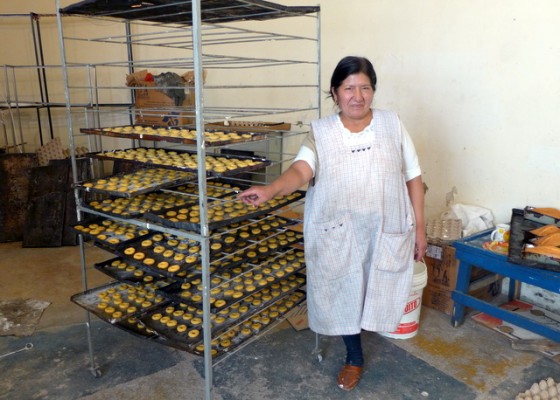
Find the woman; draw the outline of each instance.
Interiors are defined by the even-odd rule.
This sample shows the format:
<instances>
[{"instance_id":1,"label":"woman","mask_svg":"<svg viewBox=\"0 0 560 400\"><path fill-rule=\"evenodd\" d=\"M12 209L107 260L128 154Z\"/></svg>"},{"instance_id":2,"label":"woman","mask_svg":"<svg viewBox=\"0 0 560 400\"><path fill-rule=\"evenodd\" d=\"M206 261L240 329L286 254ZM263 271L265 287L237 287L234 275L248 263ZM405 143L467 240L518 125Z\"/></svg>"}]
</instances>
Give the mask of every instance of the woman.
<instances>
[{"instance_id":1,"label":"woman","mask_svg":"<svg viewBox=\"0 0 560 400\"><path fill-rule=\"evenodd\" d=\"M350 56L342 59L336 67L331 78L330 94L340 111L336 114L312 122L312 129L291 166L278 178L268 185L251 187L238 195L243 201L256 206L276 196L287 195L309 182L304 215L305 254L307 270L307 298L310 329L322 335L341 335L347 348L347 357L336 381L342 390L352 390L358 383L362 375L364 360L361 344L360 330L388 332L396 331L411 290L414 261L422 258L427 247L424 218L424 194L420 168L413 143L395 112L371 108L377 80L372 64L366 58Z\"/></svg>"}]
</instances>

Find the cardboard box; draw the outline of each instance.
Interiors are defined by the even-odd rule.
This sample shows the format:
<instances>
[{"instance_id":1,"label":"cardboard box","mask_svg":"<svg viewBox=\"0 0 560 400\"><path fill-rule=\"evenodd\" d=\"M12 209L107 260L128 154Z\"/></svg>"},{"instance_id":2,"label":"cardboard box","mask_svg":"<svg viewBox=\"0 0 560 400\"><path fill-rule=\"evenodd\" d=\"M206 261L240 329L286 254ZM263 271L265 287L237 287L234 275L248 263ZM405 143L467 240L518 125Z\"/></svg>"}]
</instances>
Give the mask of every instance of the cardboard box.
<instances>
[{"instance_id":1,"label":"cardboard box","mask_svg":"<svg viewBox=\"0 0 560 400\"><path fill-rule=\"evenodd\" d=\"M459 262L455 257L455 249L451 244L429 243L424 260L427 268L428 278L428 285L451 291L455 289L457 281ZM471 273L471 282L491 274L491 272L473 266Z\"/></svg>"},{"instance_id":2,"label":"cardboard box","mask_svg":"<svg viewBox=\"0 0 560 400\"><path fill-rule=\"evenodd\" d=\"M174 100L159 90L155 89L149 89L155 87L154 82L145 82L142 86L138 86L135 92L135 123L142 125L165 126L181 126L195 123L193 116L194 111L185 111L191 106L192 98L187 91L185 99L182 106L176 106Z\"/></svg>"},{"instance_id":3,"label":"cardboard box","mask_svg":"<svg viewBox=\"0 0 560 400\"><path fill-rule=\"evenodd\" d=\"M174 99L163 92L164 87L158 87L153 78L147 70L142 70L134 73L127 76L126 81L127 86L134 87L135 99L135 123L140 125L163 126L181 126L195 123L194 98L194 93L188 86L194 83L193 72L188 72L175 80L178 82L170 86L176 89L175 85L185 85L185 97L181 104L177 105Z\"/></svg>"},{"instance_id":4,"label":"cardboard box","mask_svg":"<svg viewBox=\"0 0 560 400\"><path fill-rule=\"evenodd\" d=\"M437 286L428 285L423 289L422 298L422 305L434 309L438 310L448 315L452 315L453 311L454 302L451 296L452 290L448 290ZM500 279L487 285L469 292L470 295L483 300L490 300L501 293L502 279ZM468 307L466 311L467 313L469 311Z\"/></svg>"}]
</instances>

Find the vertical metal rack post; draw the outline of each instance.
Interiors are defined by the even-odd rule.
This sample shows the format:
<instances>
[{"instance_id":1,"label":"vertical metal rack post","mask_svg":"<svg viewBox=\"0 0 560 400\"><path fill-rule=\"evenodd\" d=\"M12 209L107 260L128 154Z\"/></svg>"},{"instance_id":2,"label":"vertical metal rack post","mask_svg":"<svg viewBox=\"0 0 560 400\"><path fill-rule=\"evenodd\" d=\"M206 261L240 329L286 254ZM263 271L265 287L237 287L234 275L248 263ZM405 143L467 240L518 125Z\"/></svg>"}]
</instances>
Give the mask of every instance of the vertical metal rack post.
<instances>
[{"instance_id":1,"label":"vertical metal rack post","mask_svg":"<svg viewBox=\"0 0 560 400\"><path fill-rule=\"evenodd\" d=\"M294 119L290 129L267 131L266 140L226 144L225 149L237 148L246 151L262 151L261 142L279 141L278 152L271 164L280 168L288 164L295 154L285 154L284 147L289 140L300 141L309 129L309 121L320 116L321 102L320 79L320 7L299 7L285 6L265 1L239 0L229 1L221 0L165 1L137 4L108 6L106 2L83 2L63 8L56 1L62 64L64 75L68 132L72 159L74 183L78 184L76 171L75 140L82 140L75 133L82 128L75 119L73 92L83 89L83 84L74 84L70 75L70 67L85 66L95 71L95 87L88 88L89 97L95 100L90 111L97 113L95 118L86 119L94 124L93 128L101 132L108 119L110 110L95 107L95 102L103 98L102 91L135 91L123 86L119 88L97 83L98 76L111 82L111 76L102 77L104 68L112 72L116 68L132 73L141 69L192 69L194 76L194 105L181 109L194 120L196 139L194 145L172 143L169 138L150 142L155 148L162 149L169 147L173 150L194 149L197 157L196 170L200 216L199 230L191 232L136 218L124 219L109 215L114 220L127 222L152 231L188 238L200 243L202 290L202 331L204 350L205 399L211 400L214 361L212 351L211 265L213 261L209 242L213 233L210 228L208 189L209 172L206 165L208 147L217 148L206 139L207 124L255 118L275 120L288 117ZM82 63L70 60L67 42L75 41L89 45L125 45L126 60L87 61ZM72 17L98 19L107 24L118 22L125 23L124 33L100 32L98 36L79 36L76 25L68 34L63 26ZM257 54L241 55L231 51L237 45L251 49L254 43L261 45L260 52L267 50L270 44L282 44L289 41L303 42L316 49L316 53L295 48L293 57ZM262 29L267 22L292 17L309 18L315 25L311 35L284 33L277 27L269 32ZM245 71L263 67L263 77L276 78L268 70L279 67L289 69L284 75L299 79L294 83L258 81L249 84L241 83L241 77L247 78ZM78 205L78 221L85 214L108 216L103 211L94 211L82 202L80 191L76 189L76 201ZM261 91L273 104L268 107L262 104L252 105L251 91ZM281 104L274 92L283 90L297 93L288 105ZM130 106L119 110L130 122L137 115L132 94ZM256 171L249 179L249 183L270 180L266 167L261 178ZM87 328L92 370L95 371L88 314ZM205 83L205 73L209 70L227 73L208 75L219 83ZM82 253L82 272L86 273L83 239L79 241ZM156 55L156 47L177 56L161 57ZM133 48L147 46L149 56ZM147 145L146 140L139 138L140 145ZM239 24L252 24L257 26L245 27ZM84 277L84 290L89 289ZM122 140L122 136L118 136L109 139ZM115 150L120 143L107 150ZM238 95L247 90L249 95ZM177 55L176 50L187 53ZM88 34L94 35L90 28Z\"/></svg>"}]
</instances>

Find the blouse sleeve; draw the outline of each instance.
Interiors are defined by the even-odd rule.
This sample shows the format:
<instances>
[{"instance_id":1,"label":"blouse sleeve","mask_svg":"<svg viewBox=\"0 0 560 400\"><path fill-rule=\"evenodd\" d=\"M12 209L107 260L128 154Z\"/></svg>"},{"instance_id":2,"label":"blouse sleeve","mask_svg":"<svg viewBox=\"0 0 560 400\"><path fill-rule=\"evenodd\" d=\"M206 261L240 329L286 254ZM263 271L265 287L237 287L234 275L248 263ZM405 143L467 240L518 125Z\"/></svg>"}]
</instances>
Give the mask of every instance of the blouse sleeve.
<instances>
[{"instance_id":1,"label":"blouse sleeve","mask_svg":"<svg viewBox=\"0 0 560 400\"><path fill-rule=\"evenodd\" d=\"M403 171L405 178L407 182L421 175L421 169L419 163L418 157L416 152L414 144L408 132L405 127L401 121L402 140L403 162Z\"/></svg>"},{"instance_id":2,"label":"blouse sleeve","mask_svg":"<svg viewBox=\"0 0 560 400\"><path fill-rule=\"evenodd\" d=\"M302 144L298 153L294 159L293 162L300 160L304 161L308 163L313 172L313 177L315 177L316 172L318 164L315 140L312 129L307 135Z\"/></svg>"}]
</instances>

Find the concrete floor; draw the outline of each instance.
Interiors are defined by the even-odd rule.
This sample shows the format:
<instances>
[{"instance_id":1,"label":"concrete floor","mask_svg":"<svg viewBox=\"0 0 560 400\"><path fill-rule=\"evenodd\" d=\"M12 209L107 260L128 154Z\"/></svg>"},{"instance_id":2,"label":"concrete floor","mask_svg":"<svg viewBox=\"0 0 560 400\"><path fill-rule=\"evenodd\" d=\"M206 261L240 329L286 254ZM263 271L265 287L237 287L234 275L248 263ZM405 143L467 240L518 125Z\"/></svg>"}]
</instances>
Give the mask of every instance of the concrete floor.
<instances>
[{"instance_id":1,"label":"concrete floor","mask_svg":"<svg viewBox=\"0 0 560 400\"><path fill-rule=\"evenodd\" d=\"M448 315L423 307L419 335L405 340L385 338L374 333L364 333L366 368L361 384L349 394L336 388L335 377L344 359L344 350L340 338L321 337L322 362L312 355L316 337L308 330L297 332L286 322L219 363L213 369L213 397L218 400L289 399L428 399L455 400L512 399L535 382L551 377L560 382L560 365L538 353L513 350L507 338L468 319L460 328L452 328ZM0 249L0 299L32 299L52 302L43 314L35 333L29 337L0 336L0 356L32 342L34 349L0 358L0 399L85 399L89 400L120 399L150 400L202 399L204 394L204 366L201 358L126 333L92 317L91 326L94 360L103 375L96 377L90 372L85 311L70 301L70 296L83 290L78 247L46 248L21 248L21 243L2 243ZM111 254L96 248L87 248L87 266L111 258ZM93 287L111 280L92 267L88 267L88 286Z\"/></svg>"}]
</instances>

